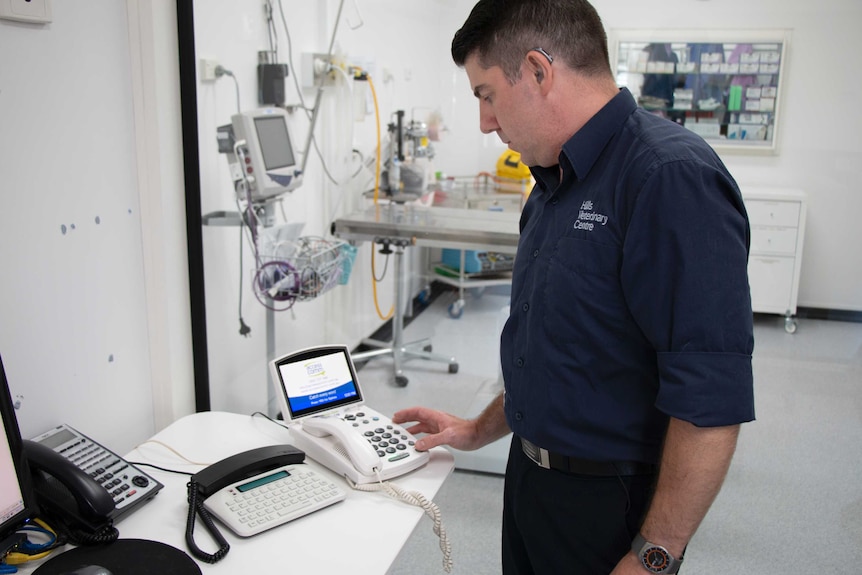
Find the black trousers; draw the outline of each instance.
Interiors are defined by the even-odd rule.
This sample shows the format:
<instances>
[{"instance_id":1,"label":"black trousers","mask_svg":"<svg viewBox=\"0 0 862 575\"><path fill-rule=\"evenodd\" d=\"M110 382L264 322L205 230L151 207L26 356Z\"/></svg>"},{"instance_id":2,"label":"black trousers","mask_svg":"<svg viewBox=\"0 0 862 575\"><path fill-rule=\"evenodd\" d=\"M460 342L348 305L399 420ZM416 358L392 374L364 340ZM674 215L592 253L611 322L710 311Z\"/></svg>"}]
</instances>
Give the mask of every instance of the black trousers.
<instances>
[{"instance_id":1,"label":"black trousers","mask_svg":"<svg viewBox=\"0 0 862 575\"><path fill-rule=\"evenodd\" d=\"M513 437L505 477L502 544L503 575L608 575L631 547L631 543L639 528L655 483L655 475L599 477L573 474L541 468L523 453L519 438Z\"/></svg>"}]
</instances>

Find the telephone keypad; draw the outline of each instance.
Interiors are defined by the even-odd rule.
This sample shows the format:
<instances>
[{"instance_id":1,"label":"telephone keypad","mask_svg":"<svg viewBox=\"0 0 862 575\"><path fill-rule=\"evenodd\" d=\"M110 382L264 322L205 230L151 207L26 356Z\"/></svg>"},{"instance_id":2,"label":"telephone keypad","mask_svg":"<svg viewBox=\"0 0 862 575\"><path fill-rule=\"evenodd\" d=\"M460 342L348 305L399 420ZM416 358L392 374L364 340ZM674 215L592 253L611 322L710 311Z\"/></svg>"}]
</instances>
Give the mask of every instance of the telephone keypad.
<instances>
[{"instance_id":1,"label":"telephone keypad","mask_svg":"<svg viewBox=\"0 0 862 575\"><path fill-rule=\"evenodd\" d=\"M362 434L376 450L379 457L393 462L408 457L415 452L411 449L415 444L415 438L394 424L386 424L384 428L379 425L381 417L377 416L365 418L365 412L345 413L342 419L352 422L352 427L361 428L374 426L373 429L360 430Z\"/></svg>"}]
</instances>

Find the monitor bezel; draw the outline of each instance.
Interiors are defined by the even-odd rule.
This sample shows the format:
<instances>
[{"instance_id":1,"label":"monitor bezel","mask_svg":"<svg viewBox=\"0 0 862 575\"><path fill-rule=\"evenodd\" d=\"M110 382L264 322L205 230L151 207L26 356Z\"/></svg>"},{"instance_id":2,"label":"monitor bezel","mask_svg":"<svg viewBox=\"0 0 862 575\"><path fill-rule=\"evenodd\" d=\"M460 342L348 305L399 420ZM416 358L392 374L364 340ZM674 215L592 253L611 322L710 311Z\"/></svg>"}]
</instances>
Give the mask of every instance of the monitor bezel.
<instances>
[{"instance_id":1,"label":"monitor bezel","mask_svg":"<svg viewBox=\"0 0 862 575\"><path fill-rule=\"evenodd\" d=\"M0 379L2 383L0 391L0 416L7 440L23 502L23 509L0 524L0 541L4 544L11 539L26 521L36 516L38 509L32 479L23 446L22 439L4 365L0 356Z\"/></svg>"},{"instance_id":2,"label":"monitor bezel","mask_svg":"<svg viewBox=\"0 0 862 575\"><path fill-rule=\"evenodd\" d=\"M243 158L231 155L240 162L239 169L247 175L249 166L254 178L245 178L251 200L258 203L294 190L302 184L302 173L299 167L298 154L293 141L286 111L280 108L268 107L237 113L231 119L235 139L235 143L244 142L248 155ZM283 125L292 157L294 163L274 168L267 168L258 130L259 119L279 119Z\"/></svg>"},{"instance_id":3,"label":"monitor bezel","mask_svg":"<svg viewBox=\"0 0 862 575\"><path fill-rule=\"evenodd\" d=\"M338 412L347 408L359 406L364 404L364 394L347 346L339 345L325 345L305 348L280 357L270 362L271 372L273 383L276 388L276 394L280 405L283 420L288 423L299 421L312 417ZM341 354L347 365L356 390L356 396L343 399L321 406L294 411L290 404L280 368L282 365L300 362L332 354Z\"/></svg>"}]
</instances>

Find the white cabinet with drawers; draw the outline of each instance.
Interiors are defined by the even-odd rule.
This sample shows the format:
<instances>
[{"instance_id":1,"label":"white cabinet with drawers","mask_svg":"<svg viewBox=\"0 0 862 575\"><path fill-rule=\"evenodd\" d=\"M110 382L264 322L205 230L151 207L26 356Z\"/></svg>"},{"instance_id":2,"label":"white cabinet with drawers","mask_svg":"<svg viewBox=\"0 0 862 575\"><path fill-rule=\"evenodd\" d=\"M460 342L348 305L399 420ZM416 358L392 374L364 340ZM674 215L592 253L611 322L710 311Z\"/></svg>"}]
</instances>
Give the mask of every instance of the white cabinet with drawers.
<instances>
[{"instance_id":1,"label":"white cabinet with drawers","mask_svg":"<svg viewBox=\"0 0 862 575\"><path fill-rule=\"evenodd\" d=\"M740 186L749 217L751 230L751 242L748 269L753 311L763 313L777 313L785 316L785 330L793 334L797 327L796 313L806 214L806 204L804 191L792 189L746 188Z\"/></svg>"}]
</instances>

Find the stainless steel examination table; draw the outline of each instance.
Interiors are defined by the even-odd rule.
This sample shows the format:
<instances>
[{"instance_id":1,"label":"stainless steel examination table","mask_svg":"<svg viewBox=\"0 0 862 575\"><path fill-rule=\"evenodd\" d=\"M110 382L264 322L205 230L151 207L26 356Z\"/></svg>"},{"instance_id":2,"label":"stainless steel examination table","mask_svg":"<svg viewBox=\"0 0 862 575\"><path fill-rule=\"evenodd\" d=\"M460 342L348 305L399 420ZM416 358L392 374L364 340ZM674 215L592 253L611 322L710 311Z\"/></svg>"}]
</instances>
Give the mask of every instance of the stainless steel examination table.
<instances>
[{"instance_id":1,"label":"stainless steel examination table","mask_svg":"<svg viewBox=\"0 0 862 575\"><path fill-rule=\"evenodd\" d=\"M356 241L369 241L391 247L394 253L395 309L391 343L368 339L362 342L374 349L352 355L356 361L389 354L393 357L396 384L402 386L409 382L403 372L403 364L407 359L420 358L448 364L450 373L458 372L457 359L432 353L430 341L426 339L408 343L403 342L404 269L402 259L405 248L411 246L462 249L491 250L502 253L515 253L519 235L518 225L520 212L490 211L462 208L440 207L424 207L413 204L378 204L337 219L333 224L333 234L345 240Z\"/></svg>"}]
</instances>

